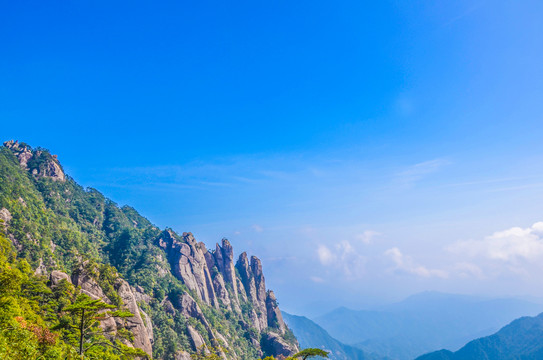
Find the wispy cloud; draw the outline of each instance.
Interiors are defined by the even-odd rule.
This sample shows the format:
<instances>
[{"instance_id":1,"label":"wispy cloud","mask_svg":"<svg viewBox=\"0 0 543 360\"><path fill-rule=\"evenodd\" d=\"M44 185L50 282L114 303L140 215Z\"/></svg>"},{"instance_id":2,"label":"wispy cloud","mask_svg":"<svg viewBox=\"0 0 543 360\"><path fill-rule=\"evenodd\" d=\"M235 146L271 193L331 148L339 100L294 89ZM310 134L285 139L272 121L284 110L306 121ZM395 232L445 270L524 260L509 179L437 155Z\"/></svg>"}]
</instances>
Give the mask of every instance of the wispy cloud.
<instances>
[{"instance_id":1,"label":"wispy cloud","mask_svg":"<svg viewBox=\"0 0 543 360\"><path fill-rule=\"evenodd\" d=\"M257 224L253 224L255 225L252 225L252 229L256 232L258 233L262 233L264 230L265 229L261 226Z\"/></svg>"},{"instance_id":2,"label":"wispy cloud","mask_svg":"<svg viewBox=\"0 0 543 360\"><path fill-rule=\"evenodd\" d=\"M470 278L485 279L486 277L483 272L480 266L467 262L459 262L454 265L454 271L457 276L465 278Z\"/></svg>"},{"instance_id":3,"label":"wispy cloud","mask_svg":"<svg viewBox=\"0 0 543 360\"><path fill-rule=\"evenodd\" d=\"M322 244L317 247L317 255L320 262L323 266L330 267L340 271L345 278L350 279L354 279L359 278L365 274L365 266L367 259L363 256L347 241L341 241L331 248Z\"/></svg>"},{"instance_id":4,"label":"wispy cloud","mask_svg":"<svg viewBox=\"0 0 543 360\"><path fill-rule=\"evenodd\" d=\"M446 165L450 163L448 160L442 159L435 159L427 161L418 163L411 166L397 173L395 177L395 182L400 185L404 187L411 187L417 182L423 179L429 175L436 172Z\"/></svg>"},{"instance_id":5,"label":"wispy cloud","mask_svg":"<svg viewBox=\"0 0 543 360\"><path fill-rule=\"evenodd\" d=\"M381 233L371 230L367 230L362 233L357 235L356 234L356 238L365 244L371 244L374 240L377 237L381 235Z\"/></svg>"},{"instance_id":6,"label":"wispy cloud","mask_svg":"<svg viewBox=\"0 0 543 360\"><path fill-rule=\"evenodd\" d=\"M481 2L474 4L466 10L459 15L456 16L452 18L443 24L443 27L447 27L450 26L460 20L470 15L485 5L485 2Z\"/></svg>"},{"instance_id":7,"label":"wispy cloud","mask_svg":"<svg viewBox=\"0 0 543 360\"><path fill-rule=\"evenodd\" d=\"M384 254L393 261L395 265L392 269L395 271L407 273L427 278L432 277L447 278L449 274L446 271L437 269L430 269L426 267L416 263L410 256L405 255L401 252L399 248L395 247L387 250Z\"/></svg>"},{"instance_id":8,"label":"wispy cloud","mask_svg":"<svg viewBox=\"0 0 543 360\"><path fill-rule=\"evenodd\" d=\"M310 279L312 281L315 283L323 283L326 281L323 278L315 276L311 276Z\"/></svg>"}]
</instances>

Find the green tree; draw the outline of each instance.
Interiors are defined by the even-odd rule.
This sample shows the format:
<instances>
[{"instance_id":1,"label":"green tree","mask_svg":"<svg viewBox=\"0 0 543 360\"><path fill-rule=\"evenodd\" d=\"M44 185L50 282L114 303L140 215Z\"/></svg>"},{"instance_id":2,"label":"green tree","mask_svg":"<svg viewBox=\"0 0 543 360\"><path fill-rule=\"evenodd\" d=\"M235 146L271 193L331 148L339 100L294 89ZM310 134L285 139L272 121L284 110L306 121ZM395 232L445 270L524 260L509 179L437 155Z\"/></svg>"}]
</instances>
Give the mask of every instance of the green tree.
<instances>
[{"instance_id":1,"label":"green tree","mask_svg":"<svg viewBox=\"0 0 543 360\"><path fill-rule=\"evenodd\" d=\"M72 314L74 320L74 324L60 324L65 325L71 329L78 344L78 352L82 357L85 353L93 348L100 346L113 348L124 355L147 356L144 352L138 349L131 349L118 342L112 342L105 337L106 331L100 328L100 323L105 320L112 318L126 318L134 316L131 312L121 310L107 311L117 308L115 305L108 304L99 299L93 299L83 293L77 297L75 302L64 309L65 312ZM118 331L121 335L125 335L122 331Z\"/></svg>"},{"instance_id":2,"label":"green tree","mask_svg":"<svg viewBox=\"0 0 543 360\"><path fill-rule=\"evenodd\" d=\"M225 348L219 347L213 347L208 351L207 346L203 345L193 354L191 354L191 358L194 360L220 360L223 358L220 356L221 352L225 353L227 352Z\"/></svg>"},{"instance_id":3,"label":"green tree","mask_svg":"<svg viewBox=\"0 0 543 360\"><path fill-rule=\"evenodd\" d=\"M295 354L290 358L295 359L300 358L303 360L314 357L319 357L328 358L329 353L323 350L315 348L307 348Z\"/></svg>"}]
</instances>

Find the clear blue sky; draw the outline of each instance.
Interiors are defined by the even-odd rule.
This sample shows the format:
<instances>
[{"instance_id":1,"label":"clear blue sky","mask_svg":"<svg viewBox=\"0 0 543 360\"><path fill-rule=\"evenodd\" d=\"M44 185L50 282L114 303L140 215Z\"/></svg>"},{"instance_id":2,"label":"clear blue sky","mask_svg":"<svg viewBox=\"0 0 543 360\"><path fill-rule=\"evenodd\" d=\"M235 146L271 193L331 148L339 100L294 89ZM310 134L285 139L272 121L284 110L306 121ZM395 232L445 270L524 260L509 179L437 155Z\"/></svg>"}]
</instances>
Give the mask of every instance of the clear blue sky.
<instances>
[{"instance_id":1,"label":"clear blue sky","mask_svg":"<svg viewBox=\"0 0 543 360\"><path fill-rule=\"evenodd\" d=\"M245 2L133 1L21 1L0 4L0 132L2 140L17 139L56 152L68 173L85 186L94 186L119 203L132 205L158 225L192 232L209 246L226 235L238 251L248 250L262 258L270 287L275 289L284 309L304 314L343 304L355 307L424 290L513 295L543 295L537 273L543 252L537 221L543 220L543 3L539 1L249 1Z\"/></svg>"}]
</instances>

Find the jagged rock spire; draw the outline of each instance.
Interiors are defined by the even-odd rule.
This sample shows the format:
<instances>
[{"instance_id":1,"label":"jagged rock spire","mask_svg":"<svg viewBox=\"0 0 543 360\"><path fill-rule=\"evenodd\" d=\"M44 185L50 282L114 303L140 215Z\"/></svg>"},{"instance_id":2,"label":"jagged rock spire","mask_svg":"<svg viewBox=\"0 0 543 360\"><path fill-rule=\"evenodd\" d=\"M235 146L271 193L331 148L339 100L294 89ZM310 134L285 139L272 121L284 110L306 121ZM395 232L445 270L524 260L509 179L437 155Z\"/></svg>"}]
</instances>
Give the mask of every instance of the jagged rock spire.
<instances>
[{"instance_id":1,"label":"jagged rock spire","mask_svg":"<svg viewBox=\"0 0 543 360\"><path fill-rule=\"evenodd\" d=\"M177 277L205 303L217 308L221 305L236 312L241 314L241 301L251 303L252 308L248 314L254 328L261 331L269 327L276 329L282 334L286 328L284 323L273 292L267 292L261 262L256 256L251 256L250 262L245 251L240 255L235 266L233 260L234 256L233 247L227 239L222 239L221 245L217 244L214 251L208 251L202 242L198 244L191 233L184 233L181 237L168 228L162 233L157 242L159 246L166 251L172 270L173 275Z\"/></svg>"}]
</instances>

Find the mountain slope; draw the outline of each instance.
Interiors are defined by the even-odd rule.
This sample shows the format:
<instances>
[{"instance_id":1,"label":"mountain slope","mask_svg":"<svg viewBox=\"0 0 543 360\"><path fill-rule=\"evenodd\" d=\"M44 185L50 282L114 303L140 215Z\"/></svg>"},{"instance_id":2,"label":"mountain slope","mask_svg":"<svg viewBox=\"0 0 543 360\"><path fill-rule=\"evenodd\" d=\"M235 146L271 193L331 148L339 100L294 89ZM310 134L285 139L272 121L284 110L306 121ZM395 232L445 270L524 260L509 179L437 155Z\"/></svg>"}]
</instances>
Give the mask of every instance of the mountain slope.
<instances>
[{"instance_id":1,"label":"mountain slope","mask_svg":"<svg viewBox=\"0 0 543 360\"><path fill-rule=\"evenodd\" d=\"M447 348L456 349L472 339L491 334L512 320L524 315L534 315L543 310L543 306L515 299L500 299L488 300L465 296L429 292L412 296L401 302L387 306L375 311L356 311L345 308L340 308L314 320L331 334L330 335L342 342L358 347L366 351L402 360L407 360L436 349Z\"/></svg>"},{"instance_id":2,"label":"mountain slope","mask_svg":"<svg viewBox=\"0 0 543 360\"><path fill-rule=\"evenodd\" d=\"M368 354L361 350L351 346L342 343L332 337L323 329L315 323L306 317L293 315L283 312L284 320L292 330L294 334L303 348L320 348L326 351L330 352L329 358L333 360L377 360L383 358Z\"/></svg>"},{"instance_id":3,"label":"mountain slope","mask_svg":"<svg viewBox=\"0 0 543 360\"><path fill-rule=\"evenodd\" d=\"M94 189L84 189L65 173L57 158L46 150L11 141L0 148L0 230L10 242L10 246L18 258L28 262L34 273L28 277L51 289L63 280L74 285L80 292L130 310L134 314L126 331L130 332L130 346L143 349L157 359L183 359L203 345L210 350L219 345L229 352L219 351L222 357L234 359L254 359L264 355L286 356L297 350L297 343L291 331L285 326L273 292L267 290L260 260L242 253L235 263L233 249L226 238L212 250L208 250L203 243L198 243L191 233L176 234L172 229L160 230L130 207L120 207ZM53 329L56 321L53 316L43 325ZM24 296L17 301L26 301ZM58 310L62 313L63 303Z\"/></svg>"},{"instance_id":4,"label":"mountain slope","mask_svg":"<svg viewBox=\"0 0 543 360\"><path fill-rule=\"evenodd\" d=\"M417 360L478 360L482 359L491 360L538 360L543 359L543 313L535 317L524 317L516 320L509 324L493 335L472 341L462 348L454 353L447 350L443 350L418 357Z\"/></svg>"}]
</instances>

